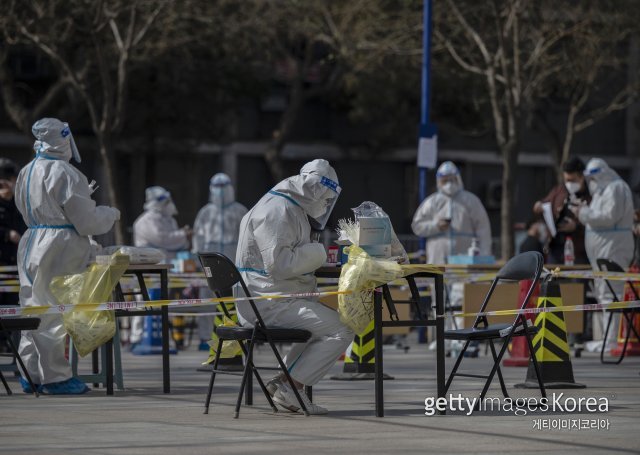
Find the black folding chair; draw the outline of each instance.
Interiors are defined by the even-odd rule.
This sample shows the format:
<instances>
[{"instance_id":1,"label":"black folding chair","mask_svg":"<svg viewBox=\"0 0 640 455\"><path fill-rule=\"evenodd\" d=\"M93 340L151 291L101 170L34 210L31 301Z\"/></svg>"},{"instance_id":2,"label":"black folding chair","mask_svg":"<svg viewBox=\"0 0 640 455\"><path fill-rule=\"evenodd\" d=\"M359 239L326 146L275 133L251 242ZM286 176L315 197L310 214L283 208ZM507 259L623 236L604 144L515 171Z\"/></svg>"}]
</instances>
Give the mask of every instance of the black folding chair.
<instances>
[{"instance_id":1,"label":"black folding chair","mask_svg":"<svg viewBox=\"0 0 640 455\"><path fill-rule=\"evenodd\" d=\"M609 317L605 331L603 343L600 354L600 359L602 364L620 364L625 356L631 333L633 332L638 340L640 340L640 336L637 331L634 324L634 316L640 313L636 307L630 309L608 309ZM614 313L621 313L625 319L627 324L627 329L623 346L619 357L615 360L605 360L604 356L606 348L606 341L612 322ZM623 268L616 263L607 259L596 259L597 267L602 271L617 272L625 272ZM613 301L617 302L621 301L612 286L609 280L603 279L612 295ZM627 284L629 285L635 300L640 300L638 292L631 281L627 280Z\"/></svg>"},{"instance_id":2,"label":"black folding chair","mask_svg":"<svg viewBox=\"0 0 640 455\"><path fill-rule=\"evenodd\" d=\"M204 253L199 256L209 287L219 299L224 292L238 284L246 296L254 313L255 319L252 327L228 326L218 326L215 331L218 338L218 342L206 400L204 414L208 413L216 373L242 376L242 381L237 399L234 418L238 417L243 394L251 371L254 374L263 392L274 412L278 412L253 362L253 351L256 343L261 342L269 344L277 360L280 367L291 387L303 412L308 416L308 411L296 388L293 383L286 366L274 343L305 343L311 338L311 333L307 330L272 327L266 326L255 304L245 283L233 262L223 254L217 253ZM223 342L233 340L238 341L245 356L245 366L242 373L218 369L218 365ZM231 317L225 305L220 305L226 316Z\"/></svg>"},{"instance_id":3,"label":"black folding chair","mask_svg":"<svg viewBox=\"0 0 640 455\"><path fill-rule=\"evenodd\" d=\"M445 395L448 390L455 376L460 376L487 379L479 399L482 400L486 394L496 373L498 377L504 398L509 398L500 367L500 363L510 341L515 336L525 336L528 344L531 360L534 366L542 396L546 398L546 393L542 379L539 366L534 354L531 336L537 333L537 328L528 321L524 314L517 314L512 323L489 324L487 315L481 314L492 310L486 308L498 283L503 280L510 281L532 280L532 283L519 309L524 309L540 277L543 265L543 256L538 252L531 251L519 254L507 262L498 272L491 285L472 327L463 329L444 331L445 339L466 341L445 385ZM472 341L488 341L494 363L489 375L466 374L457 372L466 351ZM500 352L496 353L494 341L499 339L503 342Z\"/></svg>"},{"instance_id":4,"label":"black folding chair","mask_svg":"<svg viewBox=\"0 0 640 455\"><path fill-rule=\"evenodd\" d=\"M6 335L7 343L14 357L20 366L32 390L36 397L39 395L37 389L24 365L22 360L12 338L12 332L24 330L34 330L38 328L40 323L40 319L33 317L20 317L16 318L0 318L0 333L4 333ZM0 373L0 379L9 395L13 394L1 370Z\"/></svg>"}]
</instances>

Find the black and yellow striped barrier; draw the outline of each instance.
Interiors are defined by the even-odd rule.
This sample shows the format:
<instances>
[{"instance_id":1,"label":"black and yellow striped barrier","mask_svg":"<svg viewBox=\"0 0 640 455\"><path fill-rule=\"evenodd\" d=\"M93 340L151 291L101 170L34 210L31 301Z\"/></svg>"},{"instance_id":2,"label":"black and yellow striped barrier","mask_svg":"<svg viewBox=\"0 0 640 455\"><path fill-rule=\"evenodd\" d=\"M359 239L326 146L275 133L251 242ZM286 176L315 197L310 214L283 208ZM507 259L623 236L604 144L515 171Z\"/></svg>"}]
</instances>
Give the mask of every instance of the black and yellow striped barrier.
<instances>
[{"instance_id":1,"label":"black and yellow striped barrier","mask_svg":"<svg viewBox=\"0 0 640 455\"><path fill-rule=\"evenodd\" d=\"M334 380L373 380L375 377L375 351L374 328L374 323L372 320L362 333L355 335L354 339L345 354L343 369L343 373L330 377ZM383 379L393 379L390 375L383 374Z\"/></svg>"},{"instance_id":2,"label":"black and yellow striped barrier","mask_svg":"<svg viewBox=\"0 0 640 455\"><path fill-rule=\"evenodd\" d=\"M566 328L563 312L550 312L541 312L536 316L535 325L538 330L532 341L534 354L539 366L542 380L546 388L585 388L583 384L576 383L574 379ZM553 309L562 308L562 298L558 283L554 281L544 281L541 286L540 296L537 302L537 308L544 308ZM521 388L538 388L539 386L533 364L530 360L525 383L516 385Z\"/></svg>"}]
</instances>

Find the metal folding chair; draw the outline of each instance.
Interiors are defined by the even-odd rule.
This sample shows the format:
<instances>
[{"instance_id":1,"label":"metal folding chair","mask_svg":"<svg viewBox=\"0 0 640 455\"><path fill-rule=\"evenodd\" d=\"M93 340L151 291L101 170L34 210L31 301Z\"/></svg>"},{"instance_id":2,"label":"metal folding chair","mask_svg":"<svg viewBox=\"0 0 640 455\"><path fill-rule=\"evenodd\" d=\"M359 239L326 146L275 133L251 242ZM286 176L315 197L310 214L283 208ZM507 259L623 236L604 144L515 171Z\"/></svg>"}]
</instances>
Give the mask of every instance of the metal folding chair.
<instances>
[{"instance_id":1,"label":"metal folding chair","mask_svg":"<svg viewBox=\"0 0 640 455\"><path fill-rule=\"evenodd\" d=\"M218 343L207 394L204 413L208 414L215 378L217 373L242 376L241 386L237 399L234 418L238 417L243 394L251 371L255 377L274 412L278 412L253 362L253 353L256 343L261 342L269 344L277 360L279 366L290 385L294 383L282 358L274 343L305 343L311 338L311 333L307 330L272 327L266 326L246 285L235 265L229 258L219 253L204 253L199 256L209 287L219 299L226 290L238 285L248 299L255 316L253 327L230 326L217 326L216 331ZM223 341L238 341L245 357L245 366L242 374L218 368ZM302 410L308 416L308 411L296 387L292 386L293 391ZM226 315L230 317L225 304L221 306Z\"/></svg>"},{"instance_id":2,"label":"metal folding chair","mask_svg":"<svg viewBox=\"0 0 640 455\"><path fill-rule=\"evenodd\" d=\"M7 339L7 343L13 355L20 366L32 390L36 397L39 395L37 389L25 367L11 336L13 331L28 330L34 330L38 328L40 323L40 319L31 317L19 317L17 318L0 318L0 332L6 333ZM0 380L3 384L9 396L12 392L1 370L0 372Z\"/></svg>"},{"instance_id":3,"label":"metal folding chair","mask_svg":"<svg viewBox=\"0 0 640 455\"><path fill-rule=\"evenodd\" d=\"M600 359L602 364L620 364L625 356L631 333L633 332L638 340L640 340L640 336L637 331L634 324L634 317L640 313L637 308L630 309L614 309L606 310L610 313L604 335L604 340L600 354ZM604 356L606 348L606 341L612 322L614 313L620 313L625 318L627 325L627 329L623 346L619 357L615 360L605 360ZM621 266L610 260L601 258L596 260L598 267L601 271L620 272L625 272ZM608 279L603 279L612 295L613 301L620 302L619 297ZM638 292L631 281L627 280L626 283L629 285L635 300L640 300Z\"/></svg>"},{"instance_id":4,"label":"metal folding chair","mask_svg":"<svg viewBox=\"0 0 640 455\"><path fill-rule=\"evenodd\" d=\"M538 363L535 357L532 342L532 336L537 332L537 328L528 322L524 314L516 315L512 324L505 323L489 324L488 317L484 313L491 310L488 306L494 291L500 281L511 281L532 280L531 285L519 309L524 309L540 277L544 261L541 253L532 251L519 254L507 262L498 272L489 289L472 327L461 329L444 331L444 339L461 340L465 342L447 381L445 387L445 394L449 389L454 377L459 376L487 379L480 395L480 401L484 398L496 373L498 377L503 395L506 399L508 395L500 367L500 363L511 339L515 336L524 336L527 340L531 360L534 366L539 386L542 396L546 398L546 393ZM488 341L494 363L489 375L458 373L458 369L464 357L466 351L472 341ZM502 340L502 346L498 354L495 349L494 340Z\"/></svg>"}]
</instances>

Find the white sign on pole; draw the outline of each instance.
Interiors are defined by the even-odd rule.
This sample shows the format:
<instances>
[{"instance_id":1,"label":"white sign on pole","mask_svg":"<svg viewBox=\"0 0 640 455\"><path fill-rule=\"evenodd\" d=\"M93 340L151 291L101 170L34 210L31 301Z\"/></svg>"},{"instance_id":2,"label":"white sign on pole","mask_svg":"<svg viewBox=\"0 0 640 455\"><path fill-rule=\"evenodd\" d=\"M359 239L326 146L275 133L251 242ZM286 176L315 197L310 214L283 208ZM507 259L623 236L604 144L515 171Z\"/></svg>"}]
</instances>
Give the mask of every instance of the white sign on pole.
<instances>
[{"instance_id":1,"label":"white sign on pole","mask_svg":"<svg viewBox=\"0 0 640 455\"><path fill-rule=\"evenodd\" d=\"M432 169L436 167L437 161L437 135L433 135L432 137L421 137L419 140L418 157L417 161L418 167L423 167Z\"/></svg>"}]
</instances>

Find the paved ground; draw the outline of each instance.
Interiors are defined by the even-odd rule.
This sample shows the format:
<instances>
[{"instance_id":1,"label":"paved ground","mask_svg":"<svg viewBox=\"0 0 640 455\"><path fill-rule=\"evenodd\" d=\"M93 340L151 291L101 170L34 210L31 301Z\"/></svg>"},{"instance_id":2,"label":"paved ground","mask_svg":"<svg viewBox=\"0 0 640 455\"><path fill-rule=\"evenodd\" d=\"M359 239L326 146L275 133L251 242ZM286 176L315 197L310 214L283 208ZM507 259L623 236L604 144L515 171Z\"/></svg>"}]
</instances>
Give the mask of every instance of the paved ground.
<instances>
[{"instance_id":1,"label":"paved ground","mask_svg":"<svg viewBox=\"0 0 640 455\"><path fill-rule=\"evenodd\" d=\"M324 379L314 390L315 401L331 409L328 416L307 417L283 411L274 415L257 389L255 407L243 407L238 421L232 418L238 377L219 376L210 415L202 414L208 374L195 371L204 355L192 349L172 356L172 392L166 395L162 393L160 356L143 357L124 354L125 389L110 397L100 388L82 396L42 396L38 398L20 393L16 382L12 378L13 396L0 392L0 452L15 454L150 454L257 453L261 454L280 453L381 453L640 453L640 358L628 358L619 366L601 366L596 355L588 353L572 361L576 380L587 385L587 389L556 391L565 394L558 402L564 407L566 397L593 397L601 404L606 399L609 404L608 412L535 411L519 417L512 411L474 413L452 412L444 416L425 416L424 400L435 395L434 354L421 345L413 344L408 353L395 349L385 350L385 371L396 378L385 382L386 418L375 418L373 412L373 382L343 382ZM594 419L609 423L609 429L536 429L535 419L571 425L573 420ZM515 390L512 385L525 379L525 368L505 368L507 383L514 396L538 397L536 390ZM450 392L472 398L480 389L475 379L459 379ZM478 372L488 365L487 358L467 359L467 365ZM262 363L269 361L265 347L259 353ZM341 362L332 372L342 372ZM498 389L492 389L491 396L499 396Z\"/></svg>"}]
</instances>

